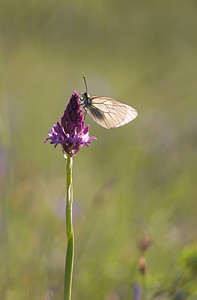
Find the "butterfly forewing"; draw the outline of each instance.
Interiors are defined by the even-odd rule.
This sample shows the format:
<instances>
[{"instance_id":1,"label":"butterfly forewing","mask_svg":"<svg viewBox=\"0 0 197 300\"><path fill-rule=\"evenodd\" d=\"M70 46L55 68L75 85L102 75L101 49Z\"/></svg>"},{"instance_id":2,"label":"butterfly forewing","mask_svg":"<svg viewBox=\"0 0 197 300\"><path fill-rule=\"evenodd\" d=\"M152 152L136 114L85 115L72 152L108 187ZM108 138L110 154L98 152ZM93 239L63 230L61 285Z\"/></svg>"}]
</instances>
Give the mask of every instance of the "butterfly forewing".
<instances>
[{"instance_id":1,"label":"butterfly forewing","mask_svg":"<svg viewBox=\"0 0 197 300\"><path fill-rule=\"evenodd\" d=\"M87 111L95 121L96 122L100 125L108 129L123 126L137 117L137 112L135 109L128 105L114 99L106 97L102 97L95 96L91 97L91 105L90 105L86 107Z\"/></svg>"}]
</instances>

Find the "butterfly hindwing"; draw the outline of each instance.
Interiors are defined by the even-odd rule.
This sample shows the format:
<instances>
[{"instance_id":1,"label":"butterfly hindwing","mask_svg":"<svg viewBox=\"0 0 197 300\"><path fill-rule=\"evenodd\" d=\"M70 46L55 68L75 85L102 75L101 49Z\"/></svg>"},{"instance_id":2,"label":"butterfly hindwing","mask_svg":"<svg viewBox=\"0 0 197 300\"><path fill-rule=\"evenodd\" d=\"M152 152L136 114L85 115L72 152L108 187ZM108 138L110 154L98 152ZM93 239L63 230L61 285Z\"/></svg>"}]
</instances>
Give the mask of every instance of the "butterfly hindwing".
<instances>
[{"instance_id":1,"label":"butterfly hindwing","mask_svg":"<svg viewBox=\"0 0 197 300\"><path fill-rule=\"evenodd\" d=\"M100 125L108 129L123 126L137 117L137 111L132 107L126 104L114 99L106 97L102 97L94 96L92 97L91 98L91 103L92 104L87 107L87 111L95 121L96 122Z\"/></svg>"}]
</instances>

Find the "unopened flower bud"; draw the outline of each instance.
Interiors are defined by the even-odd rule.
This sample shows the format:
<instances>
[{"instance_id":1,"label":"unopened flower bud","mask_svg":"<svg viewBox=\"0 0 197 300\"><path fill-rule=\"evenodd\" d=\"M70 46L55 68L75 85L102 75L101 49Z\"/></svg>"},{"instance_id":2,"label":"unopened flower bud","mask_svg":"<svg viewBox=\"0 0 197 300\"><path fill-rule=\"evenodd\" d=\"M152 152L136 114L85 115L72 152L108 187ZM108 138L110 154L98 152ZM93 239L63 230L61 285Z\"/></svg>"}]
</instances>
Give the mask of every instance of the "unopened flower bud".
<instances>
[{"instance_id":1,"label":"unopened flower bud","mask_svg":"<svg viewBox=\"0 0 197 300\"><path fill-rule=\"evenodd\" d=\"M140 251L144 253L150 245L151 245L152 241L149 236L143 236L140 241L139 244L139 249L142 250Z\"/></svg>"},{"instance_id":2,"label":"unopened flower bud","mask_svg":"<svg viewBox=\"0 0 197 300\"><path fill-rule=\"evenodd\" d=\"M144 257L141 257L139 260L138 267L140 272L143 276L146 275L146 261Z\"/></svg>"}]
</instances>

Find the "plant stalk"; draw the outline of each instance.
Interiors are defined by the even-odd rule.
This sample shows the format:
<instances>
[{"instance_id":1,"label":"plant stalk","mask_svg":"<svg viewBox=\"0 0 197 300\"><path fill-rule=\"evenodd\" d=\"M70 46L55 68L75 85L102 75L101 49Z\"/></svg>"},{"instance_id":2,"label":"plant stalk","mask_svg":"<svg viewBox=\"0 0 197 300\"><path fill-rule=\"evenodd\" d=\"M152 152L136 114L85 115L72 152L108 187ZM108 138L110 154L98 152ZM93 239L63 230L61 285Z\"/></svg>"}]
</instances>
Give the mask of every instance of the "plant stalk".
<instances>
[{"instance_id":1,"label":"plant stalk","mask_svg":"<svg viewBox=\"0 0 197 300\"><path fill-rule=\"evenodd\" d=\"M73 273L74 250L74 237L72 219L72 206L73 198L72 177L72 158L68 153L67 157L66 162L67 187L66 188L67 193L66 202L66 226L67 244L67 248L66 259L65 268L64 289L64 300L71 300L72 279Z\"/></svg>"}]
</instances>

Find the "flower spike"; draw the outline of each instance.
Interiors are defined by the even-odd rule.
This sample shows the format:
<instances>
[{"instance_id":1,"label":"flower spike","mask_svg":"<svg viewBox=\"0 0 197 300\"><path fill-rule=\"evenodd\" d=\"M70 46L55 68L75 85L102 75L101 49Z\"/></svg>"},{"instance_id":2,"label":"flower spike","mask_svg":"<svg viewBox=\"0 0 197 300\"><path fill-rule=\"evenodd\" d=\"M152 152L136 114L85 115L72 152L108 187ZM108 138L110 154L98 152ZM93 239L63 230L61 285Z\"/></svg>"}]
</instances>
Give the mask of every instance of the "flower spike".
<instances>
[{"instance_id":1,"label":"flower spike","mask_svg":"<svg viewBox=\"0 0 197 300\"><path fill-rule=\"evenodd\" d=\"M84 121L82 112L80 104L80 99L78 93L74 92L71 97L63 116L61 118L61 124L58 122L56 122L48 133L49 137L45 138L45 143L50 139L50 144L54 144L55 149L59 143L61 144L63 151L71 156L75 155L81 149L83 145L90 146L91 140L97 137L89 137L89 125L84 128Z\"/></svg>"}]
</instances>

